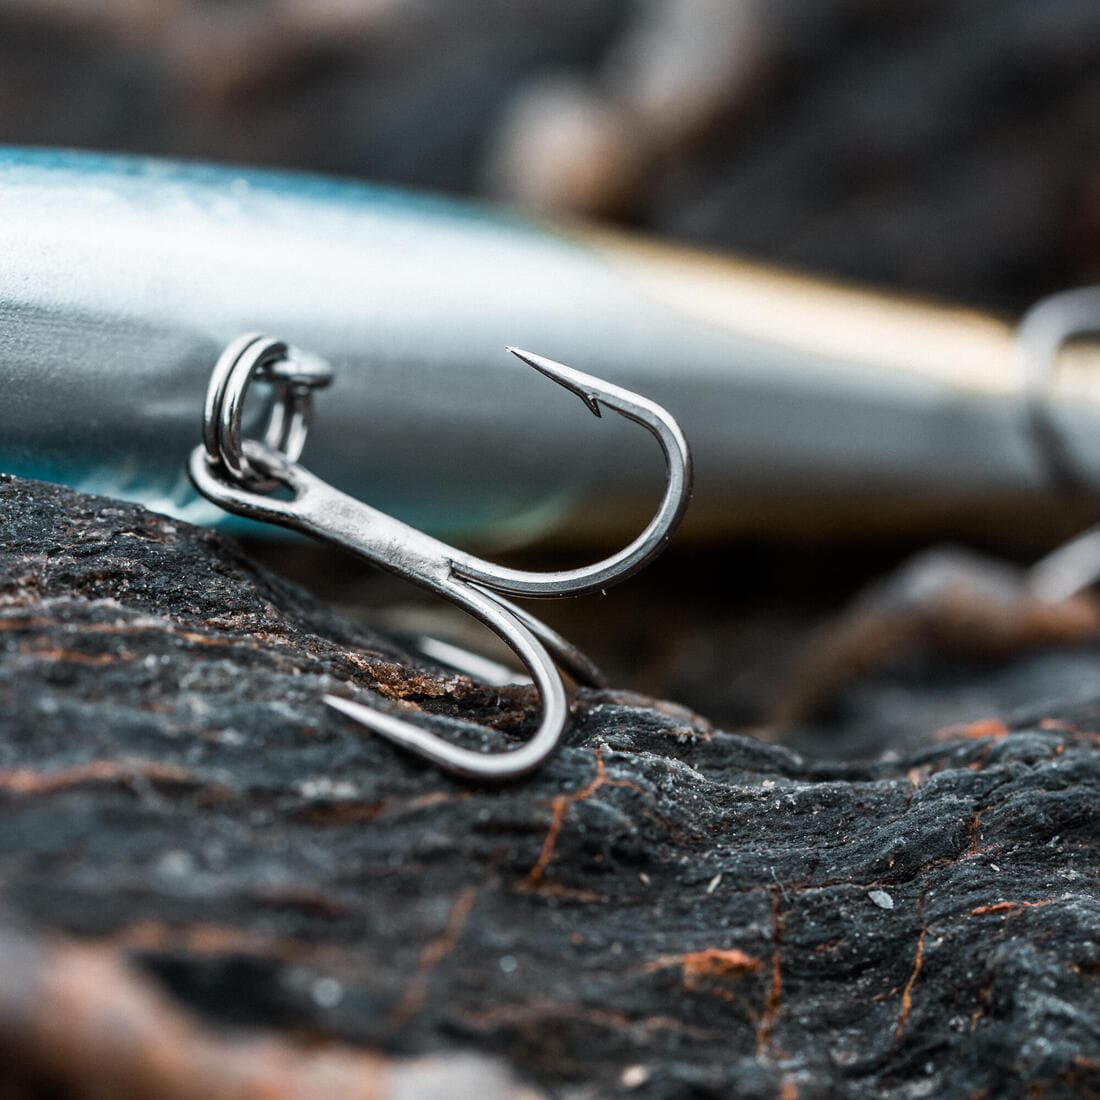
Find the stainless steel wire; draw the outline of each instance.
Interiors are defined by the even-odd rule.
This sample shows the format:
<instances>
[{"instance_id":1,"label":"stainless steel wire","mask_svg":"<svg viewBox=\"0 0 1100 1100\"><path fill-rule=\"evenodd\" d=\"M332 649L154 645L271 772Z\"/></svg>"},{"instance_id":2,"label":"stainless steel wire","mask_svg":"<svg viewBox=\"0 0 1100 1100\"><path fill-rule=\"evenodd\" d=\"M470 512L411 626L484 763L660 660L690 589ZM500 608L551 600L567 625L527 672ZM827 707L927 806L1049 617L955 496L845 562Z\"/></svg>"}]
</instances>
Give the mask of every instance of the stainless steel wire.
<instances>
[{"instance_id":1,"label":"stainless steel wire","mask_svg":"<svg viewBox=\"0 0 1100 1100\"><path fill-rule=\"evenodd\" d=\"M192 453L189 471L197 490L223 508L249 517L295 529L342 546L366 560L450 600L494 631L520 658L539 693L543 710L536 733L518 749L488 754L454 744L408 720L342 696L326 695L323 701L355 721L450 772L470 778L502 780L521 776L540 766L559 745L569 717L568 697L559 667L579 683L597 685L603 681L592 662L543 623L506 599L506 595L549 598L599 591L632 575L666 548L690 500L692 468L689 449L677 423L663 407L635 393L533 353L509 348L517 358L577 395L595 416L605 407L645 428L657 440L665 457L666 487L658 510L641 534L622 550L599 562L573 570L540 572L510 569L458 550L333 488L298 463L310 424L312 393L332 377L327 365L269 337L249 333L228 345L213 370L205 405L202 442ZM241 438L243 407L250 384L261 377L275 388L262 441Z\"/></svg>"}]
</instances>

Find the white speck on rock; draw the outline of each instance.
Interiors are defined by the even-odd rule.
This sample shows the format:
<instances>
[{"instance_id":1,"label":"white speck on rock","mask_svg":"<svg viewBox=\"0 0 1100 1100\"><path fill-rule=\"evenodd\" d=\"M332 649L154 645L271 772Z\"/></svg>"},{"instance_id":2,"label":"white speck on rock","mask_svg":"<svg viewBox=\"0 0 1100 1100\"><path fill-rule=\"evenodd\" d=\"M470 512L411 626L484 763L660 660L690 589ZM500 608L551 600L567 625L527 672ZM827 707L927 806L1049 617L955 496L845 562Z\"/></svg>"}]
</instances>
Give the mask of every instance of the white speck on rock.
<instances>
[{"instance_id":1,"label":"white speck on rock","mask_svg":"<svg viewBox=\"0 0 1100 1100\"><path fill-rule=\"evenodd\" d=\"M894 900L890 894L883 890L876 889L869 892L868 897L876 906L886 910L893 910L895 906Z\"/></svg>"},{"instance_id":2,"label":"white speck on rock","mask_svg":"<svg viewBox=\"0 0 1100 1100\"><path fill-rule=\"evenodd\" d=\"M299 792L304 798L312 800L326 799L337 800L346 800L355 798L358 793L356 785L348 781L333 780L328 777L322 776L299 781L297 785Z\"/></svg>"}]
</instances>

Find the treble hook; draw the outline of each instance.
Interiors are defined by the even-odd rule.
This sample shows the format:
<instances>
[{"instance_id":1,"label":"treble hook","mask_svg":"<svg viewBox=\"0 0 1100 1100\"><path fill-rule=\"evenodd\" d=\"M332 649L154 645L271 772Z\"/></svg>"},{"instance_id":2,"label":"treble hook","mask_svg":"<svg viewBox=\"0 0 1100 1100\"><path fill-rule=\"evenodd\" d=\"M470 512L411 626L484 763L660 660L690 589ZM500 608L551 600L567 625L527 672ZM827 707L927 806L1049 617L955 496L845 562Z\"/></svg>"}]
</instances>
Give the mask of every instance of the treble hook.
<instances>
[{"instance_id":1,"label":"treble hook","mask_svg":"<svg viewBox=\"0 0 1100 1100\"><path fill-rule=\"evenodd\" d=\"M507 351L579 397L596 417L604 406L647 429L659 442L666 462L666 486L660 507L642 533L620 552L589 566L565 571L536 572L502 567L454 548L333 488L297 463L309 428L312 390L327 384L332 376L328 364L269 337L249 333L228 345L214 368L204 408L203 443L194 449L189 464L190 477L200 493L229 511L303 532L339 545L374 564L455 603L492 630L514 651L530 674L542 702L541 720L534 736L520 748L490 755L454 745L406 720L338 696L324 695L324 702L378 734L449 771L469 778L502 780L522 776L541 765L558 746L568 719L568 699L559 666L581 685L600 685L603 680L593 664L553 630L503 597L507 595L549 598L599 591L630 576L662 552L682 519L691 492L691 457L678 423L663 407L639 395L549 359L511 347ZM275 392L262 442L241 437L244 400L251 382L257 378L272 383ZM278 486L290 491L289 500L270 495Z\"/></svg>"}]
</instances>

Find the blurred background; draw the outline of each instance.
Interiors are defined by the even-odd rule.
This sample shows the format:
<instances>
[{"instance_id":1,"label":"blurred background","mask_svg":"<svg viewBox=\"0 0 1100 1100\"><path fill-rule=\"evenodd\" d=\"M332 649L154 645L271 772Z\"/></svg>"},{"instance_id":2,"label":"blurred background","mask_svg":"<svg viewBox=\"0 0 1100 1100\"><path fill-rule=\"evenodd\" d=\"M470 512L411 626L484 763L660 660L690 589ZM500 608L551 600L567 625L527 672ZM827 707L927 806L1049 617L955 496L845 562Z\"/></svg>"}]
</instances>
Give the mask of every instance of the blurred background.
<instances>
[{"instance_id":1,"label":"blurred background","mask_svg":"<svg viewBox=\"0 0 1100 1100\"><path fill-rule=\"evenodd\" d=\"M1100 6L1089 0L479 0L6 0L0 7L0 140L10 144L50 144L306 169L513 202L529 209L609 219L671 238L866 281L1014 311L1045 292L1096 277L1100 246Z\"/></svg>"},{"instance_id":2,"label":"blurred background","mask_svg":"<svg viewBox=\"0 0 1100 1100\"><path fill-rule=\"evenodd\" d=\"M6 0L0 7L0 143L78 147L318 171L508 203L541 215L597 220L685 243L1013 315L1046 293L1100 278L1100 4L1092 0L461 0ZM727 726L759 722L806 630L871 578L887 571L917 547L881 536L857 545L815 546L810 569L805 544L750 544L672 551L658 567L596 605L537 609L606 665L615 681L686 702ZM400 628L424 617L408 591L363 578L356 568L318 570L313 552L283 547L264 551L275 566Z\"/></svg>"}]
</instances>

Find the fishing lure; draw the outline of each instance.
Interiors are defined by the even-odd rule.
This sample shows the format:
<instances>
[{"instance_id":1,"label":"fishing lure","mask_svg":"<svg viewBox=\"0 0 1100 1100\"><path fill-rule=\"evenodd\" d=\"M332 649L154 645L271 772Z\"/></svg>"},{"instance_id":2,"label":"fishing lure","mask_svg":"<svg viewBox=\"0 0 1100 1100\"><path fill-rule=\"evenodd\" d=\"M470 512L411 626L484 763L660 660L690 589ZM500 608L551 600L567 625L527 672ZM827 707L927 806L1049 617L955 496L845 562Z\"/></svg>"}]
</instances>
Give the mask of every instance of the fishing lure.
<instances>
[{"instance_id":1,"label":"fishing lure","mask_svg":"<svg viewBox=\"0 0 1100 1100\"><path fill-rule=\"evenodd\" d=\"M559 665L577 682L594 686L602 681L596 668L568 642L505 597L556 598L598 591L626 579L660 554L678 527L691 496L691 455L679 426L667 410L644 397L533 353L508 348L516 357L578 397L596 417L606 408L648 430L658 442L665 458L666 486L659 508L645 529L626 548L595 564L567 571L537 572L502 567L452 547L332 487L299 464L309 427L313 391L330 383L333 374L327 363L260 334L247 334L231 342L216 363L207 392L203 420L203 442L192 451L189 476L203 496L231 512L303 532L344 547L364 559L453 602L489 627L510 646L529 671L542 699L542 716L536 732L522 748L490 756L450 743L408 721L338 696L324 696L325 702L366 727L451 772L468 777L499 780L521 776L540 766L558 746L568 718L567 696ZM254 379L269 381L274 391L261 441L242 437L245 398Z\"/></svg>"},{"instance_id":2,"label":"fishing lure","mask_svg":"<svg viewBox=\"0 0 1100 1100\"><path fill-rule=\"evenodd\" d=\"M502 364L496 350L510 341L600 365L601 375L670 409L693 443L697 482L689 528L707 537L837 531L1014 527L1022 506L1034 518L1055 507L1054 487L1030 431L1012 323L970 310L918 303L620 235L551 226L505 212L358 183L292 174L47 150L0 149L0 375L6 402L0 469L135 500L206 523L224 515L197 496L179 470L191 445L211 362L242 331L276 331L331 361L338 369L325 433L311 443L311 465L323 478L434 535L506 543L554 532L612 539L631 529L645 506L646 482L624 426L608 424L597 434L568 404ZM1081 371L1061 370L1050 405L1091 469L1100 469L1100 397Z\"/></svg>"}]
</instances>

